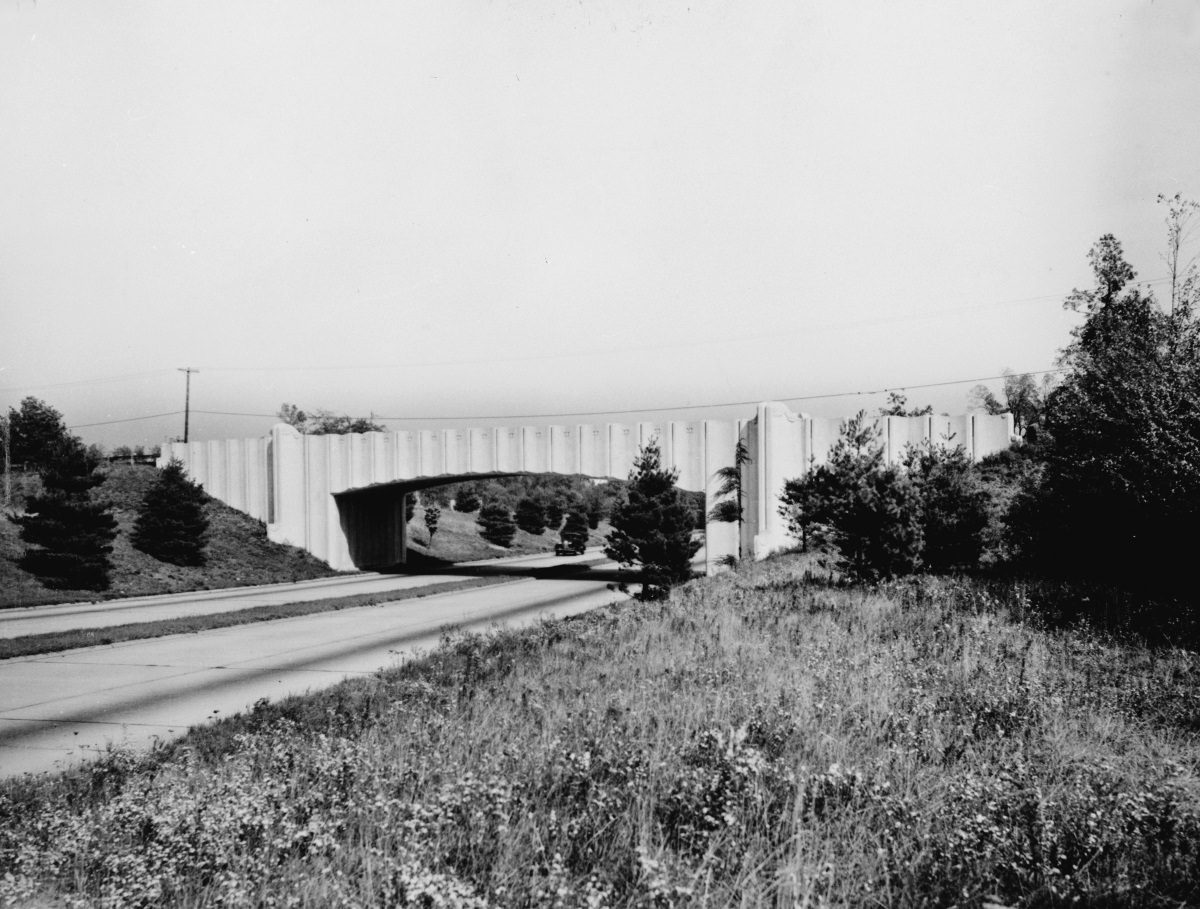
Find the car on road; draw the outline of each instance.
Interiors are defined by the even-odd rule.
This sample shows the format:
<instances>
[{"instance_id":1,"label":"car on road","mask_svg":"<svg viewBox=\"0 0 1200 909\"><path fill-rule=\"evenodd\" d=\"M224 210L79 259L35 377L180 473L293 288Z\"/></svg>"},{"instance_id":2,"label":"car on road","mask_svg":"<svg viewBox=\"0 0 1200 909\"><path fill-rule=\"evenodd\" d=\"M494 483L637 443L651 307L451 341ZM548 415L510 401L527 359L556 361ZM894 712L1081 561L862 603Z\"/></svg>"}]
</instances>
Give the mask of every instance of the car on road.
<instances>
[{"instance_id":1,"label":"car on road","mask_svg":"<svg viewBox=\"0 0 1200 909\"><path fill-rule=\"evenodd\" d=\"M574 542L563 540L555 544L555 549L554 551L556 556L567 555L573 555L584 554L586 547L585 543L580 542Z\"/></svg>"}]
</instances>

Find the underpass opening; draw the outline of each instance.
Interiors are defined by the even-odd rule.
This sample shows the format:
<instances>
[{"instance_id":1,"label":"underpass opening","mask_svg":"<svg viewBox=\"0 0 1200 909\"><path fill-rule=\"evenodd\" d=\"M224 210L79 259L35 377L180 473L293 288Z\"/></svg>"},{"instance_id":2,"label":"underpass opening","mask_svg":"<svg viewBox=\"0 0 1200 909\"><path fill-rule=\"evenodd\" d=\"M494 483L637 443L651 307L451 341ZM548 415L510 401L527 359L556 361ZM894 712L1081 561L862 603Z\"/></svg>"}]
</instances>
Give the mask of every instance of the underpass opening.
<instances>
[{"instance_id":1,"label":"underpass opening","mask_svg":"<svg viewBox=\"0 0 1200 909\"><path fill-rule=\"evenodd\" d=\"M340 523L354 567L364 571L442 571L459 563L506 556L553 556L570 511L595 512L597 528L589 525L589 546L600 546L611 506L624 495L624 480L582 475L523 471L443 476L384 483L333 494ZM502 547L486 542L477 524L480 506L465 512L453 508L465 485L471 486L481 501L500 499L512 515L521 499L532 498L547 506L549 514L542 535L518 530L515 545ZM415 493L450 487L451 495L421 496L422 504L439 504L442 516L436 542L429 539L422 520L423 512L408 502ZM682 490L697 518L697 534L704 539L705 492ZM413 514L411 529L404 516L411 510ZM704 548L698 554L698 564L703 566ZM507 480L527 480L532 482L503 483Z\"/></svg>"}]
</instances>

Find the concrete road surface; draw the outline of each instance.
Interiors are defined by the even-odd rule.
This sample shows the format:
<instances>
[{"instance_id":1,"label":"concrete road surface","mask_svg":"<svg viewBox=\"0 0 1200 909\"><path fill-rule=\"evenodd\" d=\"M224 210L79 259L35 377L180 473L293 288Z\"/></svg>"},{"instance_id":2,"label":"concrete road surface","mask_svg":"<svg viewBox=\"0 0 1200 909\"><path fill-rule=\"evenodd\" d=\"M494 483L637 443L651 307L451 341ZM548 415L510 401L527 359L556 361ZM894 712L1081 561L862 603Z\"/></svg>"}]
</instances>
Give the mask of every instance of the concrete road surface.
<instances>
[{"instance_id":1,"label":"concrete road surface","mask_svg":"<svg viewBox=\"0 0 1200 909\"><path fill-rule=\"evenodd\" d=\"M554 565L584 563L590 558L586 555L577 557L529 556L461 563L462 575L450 568L443 573L417 575L364 573L299 582L120 599L104 601L15 608L0 610L0 638L12 638L36 634L99 628L243 610L260 606L314 601L322 599L381 593L466 580L489 567L499 570L515 566L532 569Z\"/></svg>"},{"instance_id":2,"label":"concrete road surface","mask_svg":"<svg viewBox=\"0 0 1200 909\"><path fill-rule=\"evenodd\" d=\"M140 747L184 733L192 725L246 709L262 697L274 698L329 686L348 676L367 674L400 662L406 655L435 646L445 625L482 629L498 621L510 625L526 624L543 617L575 614L625 597L600 581L568 578L525 580L393 603L175 636L0 661L0 776L62 769L112 745Z\"/></svg>"}]
</instances>

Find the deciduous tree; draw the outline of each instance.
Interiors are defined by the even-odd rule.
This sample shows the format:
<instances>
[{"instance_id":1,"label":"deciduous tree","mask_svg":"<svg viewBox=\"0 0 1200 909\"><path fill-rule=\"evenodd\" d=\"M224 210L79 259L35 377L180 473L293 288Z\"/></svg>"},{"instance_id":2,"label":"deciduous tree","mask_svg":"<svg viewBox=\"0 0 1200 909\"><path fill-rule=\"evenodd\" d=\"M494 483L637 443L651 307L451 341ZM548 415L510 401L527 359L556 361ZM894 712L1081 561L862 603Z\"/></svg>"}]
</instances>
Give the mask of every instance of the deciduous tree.
<instances>
[{"instance_id":1,"label":"deciduous tree","mask_svg":"<svg viewBox=\"0 0 1200 909\"><path fill-rule=\"evenodd\" d=\"M26 465L36 468L47 466L59 453L63 444L72 437L68 431L59 412L45 402L31 396L23 399L18 409L10 408L8 412L8 431L11 463L15 466Z\"/></svg>"},{"instance_id":2,"label":"deciduous tree","mask_svg":"<svg viewBox=\"0 0 1200 909\"><path fill-rule=\"evenodd\" d=\"M440 508L435 504L431 502L424 506L424 522L429 535L429 543L432 547L433 538L437 531L441 512Z\"/></svg>"},{"instance_id":3,"label":"deciduous tree","mask_svg":"<svg viewBox=\"0 0 1200 909\"><path fill-rule=\"evenodd\" d=\"M1104 235L1089 254L1095 276L1094 289L1073 291L1064 305L1086 315L1059 358L1067 372L1047 401L1043 422L1050 438L1040 482L1025 491L1013 513L1013 533L1024 551L1043 571L1109 579L1125 585L1170 590L1183 590L1194 547L1191 535L1182 529L1200 526L1200 328L1189 300L1177 299L1174 312L1160 312L1152 296L1131 285L1136 276L1114 236Z\"/></svg>"}]
</instances>

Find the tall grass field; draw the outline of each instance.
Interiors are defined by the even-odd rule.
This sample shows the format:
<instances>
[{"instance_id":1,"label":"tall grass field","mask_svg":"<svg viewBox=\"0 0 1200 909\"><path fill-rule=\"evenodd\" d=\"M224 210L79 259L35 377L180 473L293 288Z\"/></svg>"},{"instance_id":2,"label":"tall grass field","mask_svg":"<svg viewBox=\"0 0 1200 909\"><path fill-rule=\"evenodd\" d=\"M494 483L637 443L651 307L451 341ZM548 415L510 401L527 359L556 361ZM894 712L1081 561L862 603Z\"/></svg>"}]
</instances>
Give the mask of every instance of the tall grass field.
<instances>
[{"instance_id":1,"label":"tall grass field","mask_svg":"<svg viewBox=\"0 0 1200 909\"><path fill-rule=\"evenodd\" d=\"M1121 642L1084 627L1051 627L1039 619L1041 591L1013 582L926 579L867 590L806 583L800 563L783 558L677 588L663 603L632 603L528 630L448 638L440 649L386 674L248 712L146 756L114 753L69 778L16 781L0 788L0 904L51 906L456 907L1179 906L1200 903L1200 656L1184 648Z\"/></svg>"}]
</instances>

